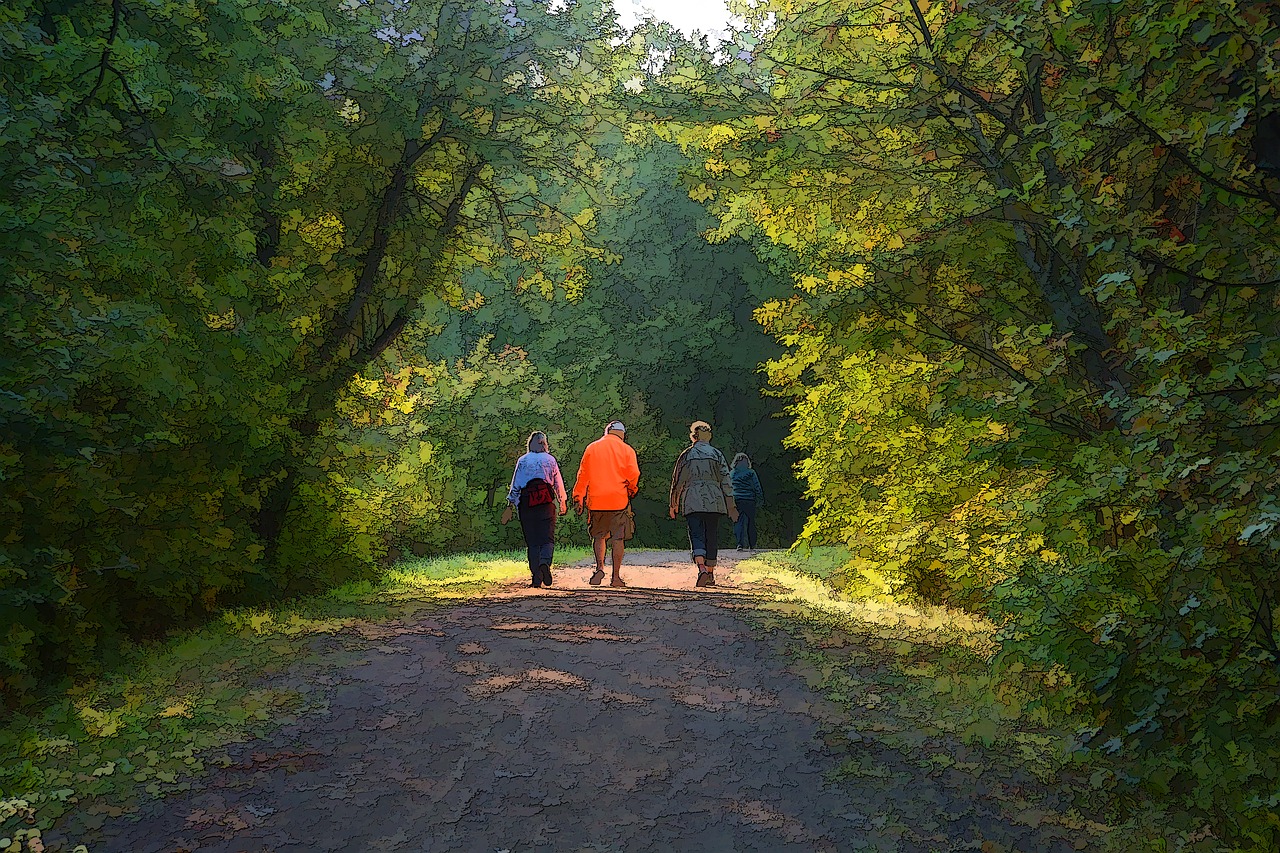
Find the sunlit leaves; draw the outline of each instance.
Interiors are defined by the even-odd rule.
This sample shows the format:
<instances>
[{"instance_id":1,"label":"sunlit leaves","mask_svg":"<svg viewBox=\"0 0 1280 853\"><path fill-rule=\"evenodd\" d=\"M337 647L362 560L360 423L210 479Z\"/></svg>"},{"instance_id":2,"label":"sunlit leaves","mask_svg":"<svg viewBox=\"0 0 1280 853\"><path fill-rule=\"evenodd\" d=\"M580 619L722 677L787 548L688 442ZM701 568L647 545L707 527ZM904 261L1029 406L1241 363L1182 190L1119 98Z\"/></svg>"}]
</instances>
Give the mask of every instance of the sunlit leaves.
<instances>
[{"instance_id":1,"label":"sunlit leaves","mask_svg":"<svg viewBox=\"0 0 1280 853\"><path fill-rule=\"evenodd\" d=\"M793 272L802 299L770 302L756 314L790 350L769 364L769 379L793 402L795 442L815 506L805 536L844 542L859 553L849 572L879 570L922 596L987 606L1008 625L1001 665L1052 663L1072 675L1060 707L1097 713L1096 746L1163 794L1183 785L1187 833L1201 819L1242 845L1274 846L1273 778L1260 769L1274 739L1275 701L1251 703L1243 697L1275 694L1277 596L1267 516L1275 487L1276 335L1277 192L1267 148L1276 146L1275 102L1268 98L1277 22L1272 13L1203 3L1136 4L764 2L746 11L764 37L749 66L773 101L736 121L710 120L674 131L694 159L690 189L721 219L713 238L754 237L761 253ZM1209 721L1217 714L1242 720L1234 741ZM1193 596L1201 604L1184 612L1168 603Z\"/></svg>"}]
</instances>

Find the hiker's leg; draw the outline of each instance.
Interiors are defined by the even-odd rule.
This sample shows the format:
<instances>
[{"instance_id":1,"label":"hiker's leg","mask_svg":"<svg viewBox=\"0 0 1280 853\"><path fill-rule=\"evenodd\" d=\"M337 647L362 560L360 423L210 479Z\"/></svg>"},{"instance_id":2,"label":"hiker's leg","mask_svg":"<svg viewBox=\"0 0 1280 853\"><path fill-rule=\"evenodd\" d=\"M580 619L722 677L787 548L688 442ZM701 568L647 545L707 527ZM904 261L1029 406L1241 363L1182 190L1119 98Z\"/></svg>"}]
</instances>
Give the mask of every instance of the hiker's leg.
<instances>
[{"instance_id":1,"label":"hiker's leg","mask_svg":"<svg viewBox=\"0 0 1280 853\"><path fill-rule=\"evenodd\" d=\"M539 579L544 586L550 586L552 582L550 567L554 551L554 536L556 517L556 509L554 504L547 504L537 507L537 521L536 556L537 566L536 571Z\"/></svg>"},{"instance_id":2,"label":"hiker's leg","mask_svg":"<svg viewBox=\"0 0 1280 853\"><path fill-rule=\"evenodd\" d=\"M541 574L539 566L538 547L539 538L535 520L530 517L529 509L521 504L517 509L517 514L521 527L527 550L527 559L531 574L531 586L538 587L541 583Z\"/></svg>"},{"instance_id":3,"label":"hiker's leg","mask_svg":"<svg viewBox=\"0 0 1280 853\"><path fill-rule=\"evenodd\" d=\"M612 540L612 575L614 579L619 578L625 550L625 543L623 539L614 537Z\"/></svg>"},{"instance_id":4,"label":"hiker's leg","mask_svg":"<svg viewBox=\"0 0 1280 853\"><path fill-rule=\"evenodd\" d=\"M756 523L757 506L755 500L745 500L735 502L739 515L734 527L738 549L754 549L756 544Z\"/></svg>"},{"instance_id":5,"label":"hiker's leg","mask_svg":"<svg viewBox=\"0 0 1280 853\"><path fill-rule=\"evenodd\" d=\"M554 503L520 509L521 522L528 547L528 556L533 586L545 585L550 586L551 581L548 569L554 541L555 511Z\"/></svg>"},{"instance_id":6,"label":"hiker's leg","mask_svg":"<svg viewBox=\"0 0 1280 853\"><path fill-rule=\"evenodd\" d=\"M556 515L555 505L552 504L549 509L546 525L546 542L542 550L540 562L542 567L542 579L545 586L550 586L552 582L550 570L554 560Z\"/></svg>"},{"instance_id":7,"label":"hiker's leg","mask_svg":"<svg viewBox=\"0 0 1280 853\"><path fill-rule=\"evenodd\" d=\"M604 566L608 535L607 531L593 534L593 549L596 562L595 569L589 580L589 584L593 586L598 586L602 582L605 575Z\"/></svg>"},{"instance_id":8,"label":"hiker's leg","mask_svg":"<svg viewBox=\"0 0 1280 853\"><path fill-rule=\"evenodd\" d=\"M539 556L539 546L533 545L527 545L527 559L531 574L531 581L533 586L539 586L541 582L541 574Z\"/></svg>"},{"instance_id":9,"label":"hiker's leg","mask_svg":"<svg viewBox=\"0 0 1280 853\"><path fill-rule=\"evenodd\" d=\"M717 563L718 551L718 542L721 519L721 513L706 513L705 528L705 562L706 570L710 571L714 569Z\"/></svg>"},{"instance_id":10,"label":"hiker's leg","mask_svg":"<svg viewBox=\"0 0 1280 853\"><path fill-rule=\"evenodd\" d=\"M530 542L528 538L526 540L527 560L531 571L536 571L539 564L539 546Z\"/></svg>"},{"instance_id":11,"label":"hiker's leg","mask_svg":"<svg viewBox=\"0 0 1280 853\"><path fill-rule=\"evenodd\" d=\"M699 571L703 571L703 566L706 556L706 526L703 514L694 512L686 515L686 519L692 560L699 567Z\"/></svg>"},{"instance_id":12,"label":"hiker's leg","mask_svg":"<svg viewBox=\"0 0 1280 853\"><path fill-rule=\"evenodd\" d=\"M604 572L606 544L609 537L607 533L595 537L593 541L594 553L596 561L597 571Z\"/></svg>"},{"instance_id":13,"label":"hiker's leg","mask_svg":"<svg viewBox=\"0 0 1280 853\"><path fill-rule=\"evenodd\" d=\"M554 543L548 543L539 547L538 552L538 570L540 579L543 585L549 587L552 585L551 566L553 561L554 549Z\"/></svg>"},{"instance_id":14,"label":"hiker's leg","mask_svg":"<svg viewBox=\"0 0 1280 853\"><path fill-rule=\"evenodd\" d=\"M708 549L710 530L710 525L714 523L715 515L711 513L697 512L686 516L688 526L691 551L692 557L698 572L695 585L699 588L712 585L712 577L713 561L709 558L712 552Z\"/></svg>"}]
</instances>

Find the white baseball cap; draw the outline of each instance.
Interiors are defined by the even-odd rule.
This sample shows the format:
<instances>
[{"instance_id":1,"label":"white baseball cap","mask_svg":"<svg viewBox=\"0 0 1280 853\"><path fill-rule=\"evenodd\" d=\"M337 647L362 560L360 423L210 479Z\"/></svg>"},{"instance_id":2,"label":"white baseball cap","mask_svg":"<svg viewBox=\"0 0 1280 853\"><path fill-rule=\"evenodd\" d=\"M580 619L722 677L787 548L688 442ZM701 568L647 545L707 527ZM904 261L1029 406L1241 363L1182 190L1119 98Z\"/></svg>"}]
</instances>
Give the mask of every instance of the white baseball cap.
<instances>
[{"instance_id":1,"label":"white baseball cap","mask_svg":"<svg viewBox=\"0 0 1280 853\"><path fill-rule=\"evenodd\" d=\"M606 427L606 433L612 431L618 431L625 434L626 429L622 422L618 421L613 421Z\"/></svg>"}]
</instances>

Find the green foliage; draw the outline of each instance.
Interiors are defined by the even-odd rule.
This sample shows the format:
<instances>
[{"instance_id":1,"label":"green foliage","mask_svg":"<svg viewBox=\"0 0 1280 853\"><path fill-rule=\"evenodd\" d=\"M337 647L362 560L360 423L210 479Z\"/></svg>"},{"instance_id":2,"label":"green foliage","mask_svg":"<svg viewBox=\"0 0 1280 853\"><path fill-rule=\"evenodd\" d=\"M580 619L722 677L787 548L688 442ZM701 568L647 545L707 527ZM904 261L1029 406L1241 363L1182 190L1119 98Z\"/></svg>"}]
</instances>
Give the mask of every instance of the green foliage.
<instances>
[{"instance_id":1,"label":"green foliage","mask_svg":"<svg viewBox=\"0 0 1280 853\"><path fill-rule=\"evenodd\" d=\"M756 363L777 350L751 323L747 306L780 290L743 245L718 254L699 235L712 221L678 186L680 155L669 146L643 147L645 122L627 121L623 82L646 58L653 32L614 50L614 20L592 3L473 8L456 2L328 4L302 0L268 8L247 4L9 4L0 15L2 119L0 307L9 319L0 341L0 528L0 694L6 704L29 700L41 685L109 663L127 646L209 618L223 607L267 602L370 576L380 561L401 554L516 545L520 533L495 518L514 459L531 429L547 429L570 480L581 450L609 417L624 417L645 463L641 540L666 543L681 535L664 516L666 477L690 418L709 417L772 474L776 509L796 513L787 455L774 451L784 428L756 393ZM795 520L777 511L762 526L778 540Z\"/></svg>"},{"instance_id":2,"label":"green foliage","mask_svg":"<svg viewBox=\"0 0 1280 853\"><path fill-rule=\"evenodd\" d=\"M569 487L577 464L574 452L601 435L601 411L619 414L642 442L655 431L645 409L622 392L618 378L603 380L591 374L589 366L549 371L536 365L523 350L507 345L495 353L489 338L481 338L466 358L433 363L398 352L400 363L375 378L355 380L339 405L340 418L322 433L314 463L328 474L322 487L333 515L316 529L333 531L340 548L351 549L363 541L370 550L365 559L411 550L424 553L497 547L520 548L519 525L500 526L498 520L517 457L524 452L527 436L535 430L546 431ZM568 519L561 519L560 538L567 542L583 535Z\"/></svg>"},{"instance_id":3,"label":"green foliage","mask_svg":"<svg viewBox=\"0 0 1280 853\"><path fill-rule=\"evenodd\" d=\"M6 536L0 567L0 689L7 704L51 679L107 661L125 644L207 616L224 605L302 592L369 571L370 560L385 550L372 495L353 495L318 465L346 384L382 356L425 307L466 304L459 274L505 253L531 268L556 272L605 256L586 234L593 203L580 183L596 169L590 132L608 113L610 19L593 6L470 9L456 3L327 5L304 0L268 8L253 4L8 3L0 14L0 140L0 307L8 318L0 343L0 525Z\"/></svg>"},{"instance_id":4,"label":"green foliage","mask_svg":"<svg viewBox=\"0 0 1280 853\"><path fill-rule=\"evenodd\" d=\"M837 580L841 571L847 566L852 555L848 549L840 546L814 546L809 542L803 542L795 548L784 551L768 551L752 557L752 564L761 563L811 575L826 581Z\"/></svg>"},{"instance_id":5,"label":"green foliage","mask_svg":"<svg viewBox=\"0 0 1280 853\"><path fill-rule=\"evenodd\" d=\"M132 645L237 606L373 578L377 562L400 553L516 545L518 530L498 527L494 510L528 431L546 429L568 478L607 418L623 417L642 460L641 541L666 544L680 534L662 518L668 469L692 418L711 419L723 451L747 450L766 477L765 537L782 540L801 501L785 483L796 459L813 506L802 539L849 549L832 582L848 596L965 607L1000 626L999 672L1035 684L1025 710L1041 719L1084 719L1076 747L1141 843L1262 852L1280 847L1280 593L1276 416L1280 411L1280 116L1273 89L1280 22L1271 6L1215 2L766 1L740 5L749 24L718 57L660 25L620 36L608 10L592 4L326 3L16 3L0 9L0 504L0 696L11 707L60 677L109 665ZM763 360L775 399L758 399L756 365ZM1137 808L1144 794L1168 804L1167 818ZM794 418L781 450L781 406Z\"/></svg>"},{"instance_id":6,"label":"green foliage","mask_svg":"<svg viewBox=\"0 0 1280 853\"><path fill-rule=\"evenodd\" d=\"M851 548L850 582L878 572L900 592L986 611L1002 626L1001 671L1045 670L1066 683L1043 700L1054 712L1087 714L1077 747L1107 768L1093 777L1126 809L1137 786L1169 803L1169 815L1157 821L1125 811L1154 844L1164 831L1222 849L1269 850L1280 844L1277 810L1280 704L1275 523L1276 469L1278 223L1277 112L1272 85L1278 24L1272 8L1213 3L816 3L780 0L746 8L761 43L733 63L773 103L725 120L668 125L694 161L690 184L721 220L715 238L744 235L796 278L796 294L764 304L756 315L789 349L769 366L771 382L793 402L792 444L807 456L802 469L815 505L805 536Z\"/></svg>"}]
</instances>

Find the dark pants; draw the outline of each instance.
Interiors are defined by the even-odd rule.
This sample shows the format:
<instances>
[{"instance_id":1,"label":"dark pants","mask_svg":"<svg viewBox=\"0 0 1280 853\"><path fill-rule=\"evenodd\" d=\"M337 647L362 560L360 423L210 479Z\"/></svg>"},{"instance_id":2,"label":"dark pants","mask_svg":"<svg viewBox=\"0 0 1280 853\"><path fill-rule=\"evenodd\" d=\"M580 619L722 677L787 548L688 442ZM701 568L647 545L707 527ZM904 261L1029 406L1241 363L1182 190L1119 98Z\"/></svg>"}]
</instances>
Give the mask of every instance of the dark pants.
<instances>
[{"instance_id":1,"label":"dark pants","mask_svg":"<svg viewBox=\"0 0 1280 853\"><path fill-rule=\"evenodd\" d=\"M552 502L537 506L527 507L522 503L517 510L524 538L527 546L530 571L536 574L541 566L551 567L554 551L554 536L556 517L556 504Z\"/></svg>"},{"instance_id":2,"label":"dark pants","mask_svg":"<svg viewBox=\"0 0 1280 853\"><path fill-rule=\"evenodd\" d=\"M719 524L723 514L712 512L692 512L685 516L688 529L691 552L694 557L703 556L708 570L714 568L717 562L718 548Z\"/></svg>"},{"instance_id":3,"label":"dark pants","mask_svg":"<svg viewBox=\"0 0 1280 853\"><path fill-rule=\"evenodd\" d=\"M734 528L738 548L746 548L755 549L757 544L756 517L757 505L755 500L735 500L739 516Z\"/></svg>"}]
</instances>

